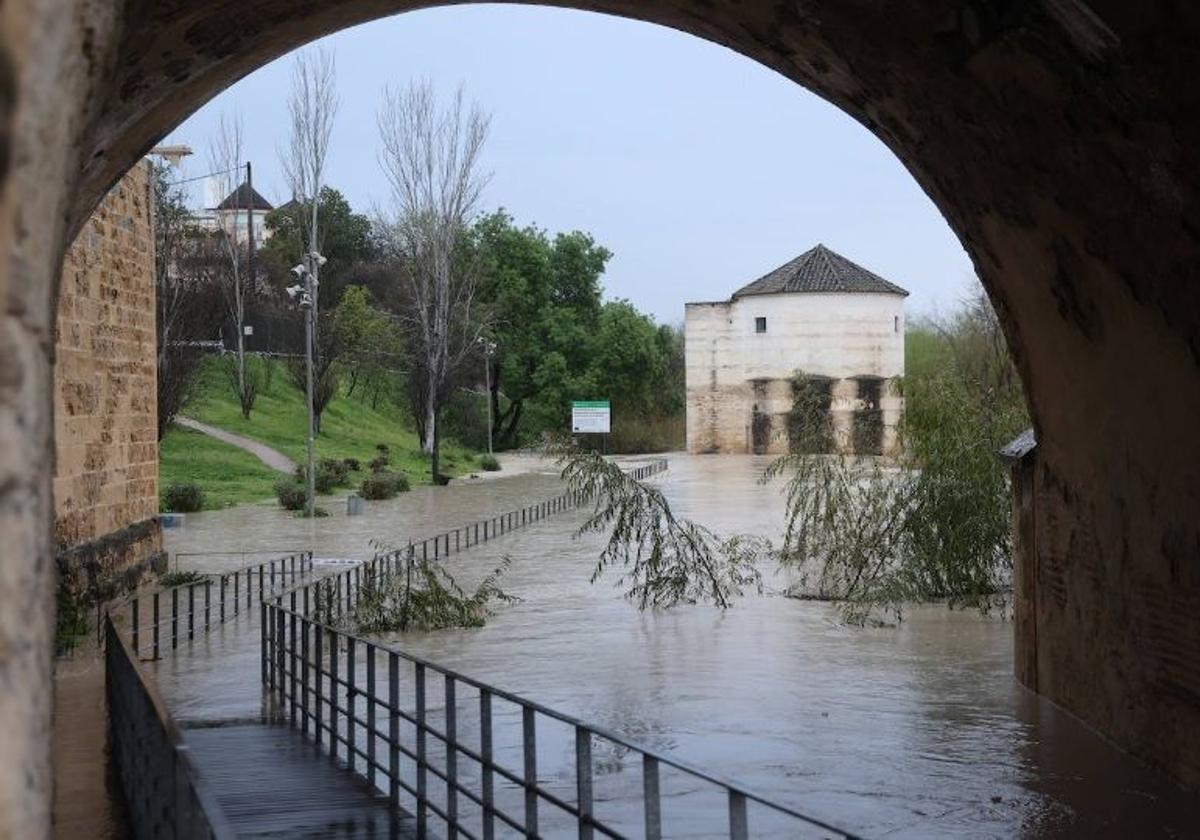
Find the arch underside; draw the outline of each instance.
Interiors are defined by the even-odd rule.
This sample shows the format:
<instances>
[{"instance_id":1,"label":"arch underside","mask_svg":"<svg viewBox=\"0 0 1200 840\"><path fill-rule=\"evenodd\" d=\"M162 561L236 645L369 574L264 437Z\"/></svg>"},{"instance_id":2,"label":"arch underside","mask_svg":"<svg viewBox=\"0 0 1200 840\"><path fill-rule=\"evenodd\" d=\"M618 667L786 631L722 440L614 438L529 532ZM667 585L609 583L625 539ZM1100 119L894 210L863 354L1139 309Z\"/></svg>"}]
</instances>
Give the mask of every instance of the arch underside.
<instances>
[{"instance_id":1,"label":"arch underside","mask_svg":"<svg viewBox=\"0 0 1200 840\"><path fill-rule=\"evenodd\" d=\"M561 5L636 18L680 29L741 52L843 108L896 154L934 201L965 247L1000 313L1024 381L1039 440L1034 502L1036 547L1025 563L1036 593L1028 609L1037 631L1016 641L1033 652L1036 667L1022 678L1123 745L1193 785L1200 785L1200 236L1200 91L1199 10L1107 0L915 0L904 5L866 0L744 0L738 4L696 0L579 0ZM287 51L340 28L428 4L390 0L147 0L109 4L71 0L14 0L3 19L7 57L17 72L16 105L0 100L9 120L14 168L5 183L4 248L14 325L35 324L12 346L39 347L36 308L51 299L62 248L109 187L158 139L227 85ZM15 391L0 373L0 430L5 442L44 451L44 432L12 431L4 417L45 414L49 398L30 383L45 375L49 351L10 353L0 333L0 361L18 358L28 376ZM40 50L24 47L10 20L27 13ZM11 498L0 468L0 505ZM36 498L46 485L23 480ZM32 316L13 306L31 300Z\"/></svg>"}]
</instances>

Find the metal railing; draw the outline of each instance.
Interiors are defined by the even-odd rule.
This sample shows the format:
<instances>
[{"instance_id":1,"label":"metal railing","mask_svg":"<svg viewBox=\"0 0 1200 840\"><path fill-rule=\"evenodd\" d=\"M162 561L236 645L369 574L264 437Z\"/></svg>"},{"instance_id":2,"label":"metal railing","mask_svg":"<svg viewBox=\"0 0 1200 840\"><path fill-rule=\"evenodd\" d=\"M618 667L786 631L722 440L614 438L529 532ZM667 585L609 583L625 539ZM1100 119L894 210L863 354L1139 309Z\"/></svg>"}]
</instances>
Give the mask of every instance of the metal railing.
<instances>
[{"instance_id":1,"label":"metal railing","mask_svg":"<svg viewBox=\"0 0 1200 840\"><path fill-rule=\"evenodd\" d=\"M416 817L418 837L435 832L451 837L494 839L497 831L535 837L565 820L581 838L629 836L629 814L600 815L598 806L612 799L597 796L598 749L636 758L640 765L640 834L653 840L662 837L669 815L686 822L688 815L670 814L664 803L679 789L715 796L722 802L705 812L707 833L743 840L750 836L752 811L758 835L767 825L784 836L852 837L847 832L754 793L741 785L640 745L620 735L395 648L383 646L329 624L353 611L359 593L400 572L416 553L436 559L587 501L573 493L533 506L432 537L262 602L262 678L280 717L390 797L393 806L410 811ZM545 738L550 728L573 754L571 779L539 775L539 735ZM500 743L504 720L520 733L514 744ZM664 461L631 472L641 479L665 469ZM430 680L441 680L441 690L430 705ZM669 773L673 789L665 793L664 774ZM714 830L711 819L719 812L720 829ZM496 705L505 705L511 715L501 715ZM435 725L439 698L441 726Z\"/></svg>"},{"instance_id":2,"label":"metal railing","mask_svg":"<svg viewBox=\"0 0 1200 840\"><path fill-rule=\"evenodd\" d=\"M207 576L204 580L134 596L128 599L130 644L135 655L149 653L153 660L159 659L164 644L174 651L182 641L193 641L197 634L205 634L245 612L250 613L258 601L294 587L309 577L313 570L312 552L298 552L225 573Z\"/></svg>"},{"instance_id":3,"label":"metal railing","mask_svg":"<svg viewBox=\"0 0 1200 840\"><path fill-rule=\"evenodd\" d=\"M136 663L136 656L114 625L109 614L104 619L106 675L106 688L112 757L131 816L135 834L139 838L171 838L175 840L206 840L233 836L217 801L206 788L190 760L180 732L160 698L141 673Z\"/></svg>"}]
</instances>

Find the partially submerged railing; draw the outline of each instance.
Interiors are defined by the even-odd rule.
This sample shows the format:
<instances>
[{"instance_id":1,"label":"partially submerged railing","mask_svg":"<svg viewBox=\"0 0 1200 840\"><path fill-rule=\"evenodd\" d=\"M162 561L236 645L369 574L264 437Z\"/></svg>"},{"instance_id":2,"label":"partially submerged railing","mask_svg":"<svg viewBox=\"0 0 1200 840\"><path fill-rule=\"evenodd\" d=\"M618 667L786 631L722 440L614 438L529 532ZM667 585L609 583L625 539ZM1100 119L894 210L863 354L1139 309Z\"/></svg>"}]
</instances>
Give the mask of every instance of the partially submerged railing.
<instances>
[{"instance_id":1,"label":"partially submerged railing","mask_svg":"<svg viewBox=\"0 0 1200 840\"><path fill-rule=\"evenodd\" d=\"M547 830L547 817L573 824L580 838L627 836L628 814L601 815L597 806L606 800L596 795L598 747L637 757L640 767L641 830L647 838L661 838L669 813L664 808L664 767L674 786L705 787L722 799L721 826L706 825L707 832L741 840L750 837L752 810L757 834L768 824L785 836L848 837L852 835L675 758L638 745L620 735L405 652L375 643L330 625L353 611L359 593L402 571L416 553L437 559L586 501L575 493L566 495L498 517L441 534L262 602L262 679L282 718L391 798L392 803L415 814L419 837L433 830L449 837L494 838L498 829L534 837ZM539 775L539 732L545 737L547 726L570 731L575 768L567 788ZM497 740L498 703L508 706L519 719L520 741L511 751ZM432 719L428 686L431 677L441 681L441 727ZM665 460L632 472L640 479L665 469ZM515 794L519 804L504 802L506 793ZM514 754L516 763L506 761L502 753Z\"/></svg>"},{"instance_id":2,"label":"partially submerged railing","mask_svg":"<svg viewBox=\"0 0 1200 840\"><path fill-rule=\"evenodd\" d=\"M264 598L284 592L305 580L313 570L312 552L299 552L219 574L206 576L203 580L131 597L128 602L130 643L136 656L148 652L152 659L159 659L163 644L175 650L181 642L194 640L197 634L205 634L245 612L252 612L255 604Z\"/></svg>"},{"instance_id":3,"label":"partially submerged railing","mask_svg":"<svg viewBox=\"0 0 1200 840\"><path fill-rule=\"evenodd\" d=\"M112 756L137 838L207 839L233 837L218 803L205 786L190 760L180 732L160 698L138 668L136 655L115 627L109 614L104 619L107 700Z\"/></svg>"}]
</instances>

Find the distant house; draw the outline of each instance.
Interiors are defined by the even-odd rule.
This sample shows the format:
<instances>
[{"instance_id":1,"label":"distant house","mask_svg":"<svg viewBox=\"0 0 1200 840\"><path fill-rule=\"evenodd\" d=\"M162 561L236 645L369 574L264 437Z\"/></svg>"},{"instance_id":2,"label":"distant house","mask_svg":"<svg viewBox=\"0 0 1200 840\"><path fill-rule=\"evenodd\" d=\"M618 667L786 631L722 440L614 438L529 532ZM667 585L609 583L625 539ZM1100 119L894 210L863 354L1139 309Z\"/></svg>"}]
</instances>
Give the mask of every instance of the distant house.
<instances>
[{"instance_id":1,"label":"distant house","mask_svg":"<svg viewBox=\"0 0 1200 840\"><path fill-rule=\"evenodd\" d=\"M223 229L230 234L237 244L246 244L248 224L252 224L254 246L260 245L270 236L265 224L266 217L275 207L245 181L206 214L198 220L202 227L214 230Z\"/></svg>"},{"instance_id":2,"label":"distant house","mask_svg":"<svg viewBox=\"0 0 1200 840\"><path fill-rule=\"evenodd\" d=\"M829 416L829 448L846 453L894 455L898 449L896 429L904 406L897 381L904 373L904 300L909 292L820 244L734 293L728 301L687 303L685 313L688 452L786 454L791 446L788 418L794 404L794 378L801 371L816 386Z\"/></svg>"}]
</instances>

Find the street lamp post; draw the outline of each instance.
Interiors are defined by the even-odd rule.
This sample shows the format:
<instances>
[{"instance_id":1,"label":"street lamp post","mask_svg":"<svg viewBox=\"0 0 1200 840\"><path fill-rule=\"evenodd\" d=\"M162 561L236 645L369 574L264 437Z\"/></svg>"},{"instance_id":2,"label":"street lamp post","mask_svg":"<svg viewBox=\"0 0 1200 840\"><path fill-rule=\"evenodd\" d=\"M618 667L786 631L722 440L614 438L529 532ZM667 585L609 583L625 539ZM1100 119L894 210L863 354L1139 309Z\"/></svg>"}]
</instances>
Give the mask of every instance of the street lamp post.
<instances>
[{"instance_id":1,"label":"street lamp post","mask_svg":"<svg viewBox=\"0 0 1200 840\"><path fill-rule=\"evenodd\" d=\"M490 375L490 361L495 352L497 346L495 342L486 339L481 336L477 340L483 350L485 378L485 400L487 407L488 455L493 455L493 420Z\"/></svg>"},{"instance_id":2,"label":"street lamp post","mask_svg":"<svg viewBox=\"0 0 1200 840\"><path fill-rule=\"evenodd\" d=\"M308 416L306 488L306 514L313 519L315 511L315 417L314 394L314 361L313 357L317 291L319 287L318 273L320 265L325 262L325 258L313 250L306 257L305 262L293 267L291 271L305 285L290 287L287 291L294 297L300 293L300 306L305 315L306 398Z\"/></svg>"}]
</instances>

